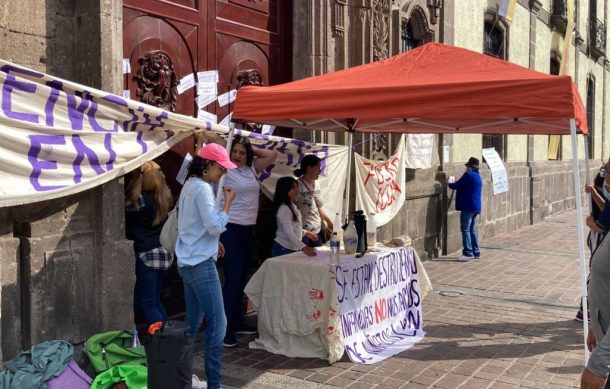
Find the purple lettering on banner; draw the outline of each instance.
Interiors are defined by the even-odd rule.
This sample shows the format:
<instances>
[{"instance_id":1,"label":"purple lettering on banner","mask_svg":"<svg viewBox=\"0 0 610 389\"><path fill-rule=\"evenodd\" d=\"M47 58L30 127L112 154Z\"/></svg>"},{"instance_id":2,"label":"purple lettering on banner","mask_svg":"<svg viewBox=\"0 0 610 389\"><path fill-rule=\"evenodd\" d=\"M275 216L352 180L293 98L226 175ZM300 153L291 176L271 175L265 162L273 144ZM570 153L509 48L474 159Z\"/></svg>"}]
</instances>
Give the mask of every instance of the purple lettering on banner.
<instances>
[{"instance_id":1,"label":"purple lettering on banner","mask_svg":"<svg viewBox=\"0 0 610 389\"><path fill-rule=\"evenodd\" d=\"M141 130L137 135L137 140L138 144L140 144L142 148L142 152L145 153L147 152L147 144L142 140L143 134L143 133Z\"/></svg>"},{"instance_id":2,"label":"purple lettering on banner","mask_svg":"<svg viewBox=\"0 0 610 389\"><path fill-rule=\"evenodd\" d=\"M165 131L166 135L166 140L169 139L175 135L175 133L174 132L170 130L167 130Z\"/></svg>"},{"instance_id":3,"label":"purple lettering on banner","mask_svg":"<svg viewBox=\"0 0 610 389\"><path fill-rule=\"evenodd\" d=\"M45 106L46 125L50 127L54 126L54 109L55 105L58 100L60 93L63 89L63 84L59 81L53 80L46 83L51 89L50 95Z\"/></svg>"},{"instance_id":4,"label":"purple lettering on banner","mask_svg":"<svg viewBox=\"0 0 610 389\"><path fill-rule=\"evenodd\" d=\"M53 145L65 145L66 143L64 136L60 135L29 135L31 145L28 151L28 160L33 168L29 178L31 184L36 191L45 191L58 189L66 187L61 185L42 185L39 180L43 169L57 169L57 161L51 160L41 160L37 158L42 148L42 144Z\"/></svg>"},{"instance_id":5,"label":"purple lettering on banner","mask_svg":"<svg viewBox=\"0 0 610 389\"><path fill-rule=\"evenodd\" d=\"M116 159L116 153L112 148L112 134L108 133L106 135L105 133L104 145L109 154L109 158L106 164L106 168L108 172L109 171L113 169L113 163Z\"/></svg>"},{"instance_id":6,"label":"purple lettering on banner","mask_svg":"<svg viewBox=\"0 0 610 389\"><path fill-rule=\"evenodd\" d=\"M83 115L85 111L89 106L91 102L87 99L82 97L78 97L77 95L67 94L67 98L68 116L73 130L83 130ZM78 107L76 107L77 103L77 98L81 98Z\"/></svg>"},{"instance_id":7,"label":"purple lettering on banner","mask_svg":"<svg viewBox=\"0 0 610 389\"><path fill-rule=\"evenodd\" d=\"M103 97L102 96L102 100L105 100L111 103L122 106L123 107L128 107L128 105L126 101L122 98L120 96L112 95L107 95Z\"/></svg>"},{"instance_id":8,"label":"purple lettering on banner","mask_svg":"<svg viewBox=\"0 0 610 389\"><path fill-rule=\"evenodd\" d=\"M91 126L94 131L103 132L118 132L118 124L116 120L112 120L113 124L111 129L108 129L101 126L95 117L98 108L98 104L96 102L92 102L91 107L87 112L87 117Z\"/></svg>"},{"instance_id":9,"label":"purple lettering on banner","mask_svg":"<svg viewBox=\"0 0 610 389\"><path fill-rule=\"evenodd\" d=\"M11 74L7 74L2 90L2 110L7 117L12 119L34 123L38 124L38 115L29 113L17 112L12 110L11 107L12 92L15 90L30 93L36 93L36 84L19 81Z\"/></svg>"},{"instance_id":10,"label":"purple lettering on banner","mask_svg":"<svg viewBox=\"0 0 610 389\"><path fill-rule=\"evenodd\" d=\"M163 120L168 118L168 113L166 112L161 112L161 114L155 118L157 122L156 123L151 121L150 118L150 114L146 113L143 114L144 119L145 119L142 125L146 125L149 126L149 130L151 131L155 129L156 128L160 128L164 127L166 123Z\"/></svg>"},{"instance_id":11,"label":"purple lettering on banner","mask_svg":"<svg viewBox=\"0 0 610 389\"><path fill-rule=\"evenodd\" d=\"M134 110L132 109L128 109L128 111L132 116L129 120L123 121L122 126L123 131L126 132L132 132L136 131L139 119L138 115L136 115Z\"/></svg>"},{"instance_id":12,"label":"purple lettering on banner","mask_svg":"<svg viewBox=\"0 0 610 389\"><path fill-rule=\"evenodd\" d=\"M313 153L318 156L321 160L321 174L322 176L326 176L326 172L327 168L326 164L326 160L329 156L329 147L327 146L322 146L322 149ZM320 154L320 150L323 155L321 156L317 154Z\"/></svg>"},{"instance_id":13,"label":"purple lettering on banner","mask_svg":"<svg viewBox=\"0 0 610 389\"><path fill-rule=\"evenodd\" d=\"M80 166L86 156L89 162L89 164L98 175L102 174L105 172L101 166L97 154L91 149L86 146L81 140L79 135L72 135L72 142L76 150L76 157L73 163L74 177L73 176L74 183L80 183L82 176L82 170Z\"/></svg>"}]
</instances>

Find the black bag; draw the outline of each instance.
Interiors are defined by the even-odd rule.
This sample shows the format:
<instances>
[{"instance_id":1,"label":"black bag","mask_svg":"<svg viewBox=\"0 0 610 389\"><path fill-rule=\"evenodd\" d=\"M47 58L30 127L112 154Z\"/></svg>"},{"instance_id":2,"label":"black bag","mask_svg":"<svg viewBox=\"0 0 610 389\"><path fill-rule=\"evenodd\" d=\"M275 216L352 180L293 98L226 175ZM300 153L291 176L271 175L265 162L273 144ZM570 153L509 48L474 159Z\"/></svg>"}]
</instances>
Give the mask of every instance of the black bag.
<instances>
[{"instance_id":1,"label":"black bag","mask_svg":"<svg viewBox=\"0 0 610 389\"><path fill-rule=\"evenodd\" d=\"M332 235L332 231L331 230L325 222L323 219L321 222L321 226L320 231L318 235L319 236L322 243L324 244L331 240Z\"/></svg>"}]
</instances>

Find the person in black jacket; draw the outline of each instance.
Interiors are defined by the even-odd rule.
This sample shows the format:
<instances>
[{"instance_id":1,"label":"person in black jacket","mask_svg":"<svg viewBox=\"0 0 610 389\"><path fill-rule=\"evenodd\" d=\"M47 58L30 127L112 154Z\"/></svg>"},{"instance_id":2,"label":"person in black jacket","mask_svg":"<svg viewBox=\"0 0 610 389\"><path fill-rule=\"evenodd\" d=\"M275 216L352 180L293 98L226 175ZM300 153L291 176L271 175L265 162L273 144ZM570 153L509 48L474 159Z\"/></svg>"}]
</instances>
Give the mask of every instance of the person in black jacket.
<instances>
[{"instance_id":1,"label":"person in black jacket","mask_svg":"<svg viewBox=\"0 0 610 389\"><path fill-rule=\"evenodd\" d=\"M134 240L136 282L134 292L134 306L136 311L141 311L145 318L147 325L160 321L167 321L167 313L161 302L161 287L167 272L173 261L173 255L162 247L159 240L162 228L172 205L172 196L170 190L165 181L165 177L158 164L151 161L141 166L133 175L126 188L125 196L126 200L125 208L126 230L127 239Z\"/></svg>"}]
</instances>

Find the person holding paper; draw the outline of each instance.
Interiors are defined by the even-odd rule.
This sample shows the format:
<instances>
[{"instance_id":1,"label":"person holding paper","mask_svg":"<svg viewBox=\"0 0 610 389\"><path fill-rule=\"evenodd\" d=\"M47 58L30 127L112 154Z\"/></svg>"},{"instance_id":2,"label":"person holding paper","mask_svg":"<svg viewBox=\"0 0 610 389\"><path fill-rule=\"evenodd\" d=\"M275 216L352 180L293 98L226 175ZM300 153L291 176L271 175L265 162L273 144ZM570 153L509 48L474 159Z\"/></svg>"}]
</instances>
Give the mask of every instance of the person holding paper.
<instances>
[{"instance_id":1,"label":"person holding paper","mask_svg":"<svg viewBox=\"0 0 610 389\"><path fill-rule=\"evenodd\" d=\"M460 226L462 237L463 249L462 254L456 259L461 262L468 261L472 259L480 257L480 252L477 229L476 220L481 211L482 181L479 172L479 159L471 157L466 164L466 172L456 182L447 184L450 189L456 190L456 210L460 211Z\"/></svg>"},{"instance_id":2,"label":"person holding paper","mask_svg":"<svg viewBox=\"0 0 610 389\"><path fill-rule=\"evenodd\" d=\"M205 361L204 363L208 389L220 389L223 344L226 328L226 319L220 282L216 267L217 256L222 256L218 243L220 235L225 229L229 218L228 213L235 198L235 191L229 188L224 189L224 205L219 208L216 203L213 187L227 171L237 167L231 162L228 154L223 146L212 143L202 147L194 158L189 168L189 177L180 194L178 205L178 239L176 243L175 253L177 258L178 272L183 280L186 310L186 320L190 327L190 336L195 338L204 316L207 322L204 346Z\"/></svg>"},{"instance_id":3,"label":"person holding paper","mask_svg":"<svg viewBox=\"0 0 610 389\"><path fill-rule=\"evenodd\" d=\"M226 336L223 343L225 348L237 347L235 334L256 334L256 329L247 325L243 321L244 310L243 305L244 290L253 255L255 251L255 230L258 212L260 188L259 175L266 169L275 162L278 151L255 147L254 149L247 137L236 137L232 143L230 155L231 160L238 168L229 171L225 178L224 187L233 189L237 194L233 203L226 230L220 237L220 241L224 245L225 253L222 262L224 276L223 295L227 324Z\"/></svg>"},{"instance_id":4,"label":"person holding paper","mask_svg":"<svg viewBox=\"0 0 610 389\"><path fill-rule=\"evenodd\" d=\"M320 158L312 154L304 156L300 164L300 168L296 169L294 173L298 177L298 194L296 202L302 217L303 229L316 235L318 239L313 239L308 235L303 238L304 243L310 247L317 247L325 244L319 235L324 221L331 232L333 229L333 223L329 216L324 212L319 183L317 181L321 172L321 162Z\"/></svg>"}]
</instances>

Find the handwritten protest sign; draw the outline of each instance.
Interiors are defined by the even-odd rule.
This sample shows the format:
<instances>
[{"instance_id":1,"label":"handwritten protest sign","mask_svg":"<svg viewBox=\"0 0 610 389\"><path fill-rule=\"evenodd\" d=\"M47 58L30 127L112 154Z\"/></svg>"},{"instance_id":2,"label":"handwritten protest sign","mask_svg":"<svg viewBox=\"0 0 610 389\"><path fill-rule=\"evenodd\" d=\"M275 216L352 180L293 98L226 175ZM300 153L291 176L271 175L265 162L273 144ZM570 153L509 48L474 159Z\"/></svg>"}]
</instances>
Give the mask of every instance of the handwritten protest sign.
<instances>
[{"instance_id":1,"label":"handwritten protest sign","mask_svg":"<svg viewBox=\"0 0 610 389\"><path fill-rule=\"evenodd\" d=\"M482 150L482 154L491 171L493 188L493 193L494 195L509 191L509 183L507 175L506 169L500 157L495 148L488 148Z\"/></svg>"},{"instance_id":2,"label":"handwritten protest sign","mask_svg":"<svg viewBox=\"0 0 610 389\"><path fill-rule=\"evenodd\" d=\"M395 152L388 161L374 161L364 158L354 153L356 170L356 209L364 210L366 215L370 215L371 211L375 213L375 222L378 227L386 224L399 212L405 200L405 171L404 135L403 135Z\"/></svg>"},{"instance_id":3,"label":"handwritten protest sign","mask_svg":"<svg viewBox=\"0 0 610 389\"><path fill-rule=\"evenodd\" d=\"M424 169L432 167L432 157L434 149L434 134L406 134L406 142L405 149L406 157L406 161L405 163L407 168L416 169Z\"/></svg>"},{"instance_id":4,"label":"handwritten protest sign","mask_svg":"<svg viewBox=\"0 0 610 389\"><path fill-rule=\"evenodd\" d=\"M379 254L368 254L361 259L343 260L336 268L336 285L345 349L351 361L364 364L372 364L403 351L415 344L424 337L422 310L422 296L419 283L417 263L414 256L414 250L410 247L404 247Z\"/></svg>"}]
</instances>

